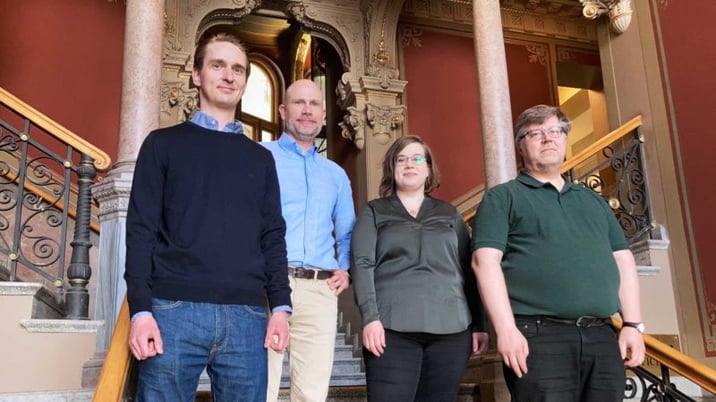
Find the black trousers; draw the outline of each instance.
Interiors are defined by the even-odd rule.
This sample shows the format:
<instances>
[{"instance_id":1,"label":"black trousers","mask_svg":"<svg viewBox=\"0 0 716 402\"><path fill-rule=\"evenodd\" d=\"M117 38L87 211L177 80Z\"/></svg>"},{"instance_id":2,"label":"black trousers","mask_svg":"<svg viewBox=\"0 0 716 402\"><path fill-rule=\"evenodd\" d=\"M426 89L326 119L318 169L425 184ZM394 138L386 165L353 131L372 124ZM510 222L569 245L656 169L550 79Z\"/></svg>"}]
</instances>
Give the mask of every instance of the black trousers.
<instances>
[{"instance_id":1,"label":"black trousers","mask_svg":"<svg viewBox=\"0 0 716 402\"><path fill-rule=\"evenodd\" d=\"M513 402L620 402L624 400L625 378L625 369L619 350L616 329L610 325L584 327L529 318L516 317L516 324L528 341L529 353L527 360L527 373L518 379L511 368L503 366L505 381L511 393Z\"/></svg>"},{"instance_id":2,"label":"black trousers","mask_svg":"<svg viewBox=\"0 0 716 402\"><path fill-rule=\"evenodd\" d=\"M471 331L469 329L460 333L444 335L421 333L405 333L385 330L386 346L383 356L377 357L364 348L363 352L366 369L368 402L408 402L412 401L435 402L455 402L459 385L471 353L472 343Z\"/></svg>"}]
</instances>

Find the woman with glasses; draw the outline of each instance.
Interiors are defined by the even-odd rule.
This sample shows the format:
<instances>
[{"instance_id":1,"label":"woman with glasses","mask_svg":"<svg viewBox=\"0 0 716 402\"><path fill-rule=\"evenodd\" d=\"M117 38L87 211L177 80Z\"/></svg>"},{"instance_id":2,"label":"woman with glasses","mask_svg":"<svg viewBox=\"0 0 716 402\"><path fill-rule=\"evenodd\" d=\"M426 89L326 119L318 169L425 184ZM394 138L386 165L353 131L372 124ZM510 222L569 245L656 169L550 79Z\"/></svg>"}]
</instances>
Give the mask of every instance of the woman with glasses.
<instances>
[{"instance_id":1,"label":"woman with glasses","mask_svg":"<svg viewBox=\"0 0 716 402\"><path fill-rule=\"evenodd\" d=\"M366 370L368 401L454 401L470 355L485 352L489 337L484 331L484 317L474 277L470 265L470 241L468 231L460 215L452 205L428 195L439 186L438 170L429 147L418 136L406 136L398 139L388 150L383 161L383 173L379 191L381 198L370 201L362 210L355 225L352 238L352 275L356 300L362 315L363 352Z\"/></svg>"}]
</instances>

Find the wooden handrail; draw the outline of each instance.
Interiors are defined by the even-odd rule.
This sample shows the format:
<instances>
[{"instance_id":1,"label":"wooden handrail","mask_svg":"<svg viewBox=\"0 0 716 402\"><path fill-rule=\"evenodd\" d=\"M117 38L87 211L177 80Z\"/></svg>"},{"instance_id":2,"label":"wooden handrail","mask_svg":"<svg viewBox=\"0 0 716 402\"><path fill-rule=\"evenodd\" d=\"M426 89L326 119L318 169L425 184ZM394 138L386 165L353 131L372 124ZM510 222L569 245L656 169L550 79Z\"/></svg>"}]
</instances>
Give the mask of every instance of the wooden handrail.
<instances>
[{"instance_id":1,"label":"wooden handrail","mask_svg":"<svg viewBox=\"0 0 716 402\"><path fill-rule=\"evenodd\" d=\"M30 106L1 87L0 88L0 103L6 104L9 108L14 110L24 117L31 121L36 125L47 131L48 133L93 159L95 168L99 171L103 171L108 170L111 166L111 159L108 154L93 145L77 135L71 132L62 126Z\"/></svg>"},{"instance_id":2,"label":"wooden handrail","mask_svg":"<svg viewBox=\"0 0 716 402\"><path fill-rule=\"evenodd\" d=\"M129 373L132 360L132 356L129 349L128 343L131 325L130 320L128 303L125 295L111 340L94 394L93 402L121 402Z\"/></svg>"},{"instance_id":3,"label":"wooden handrail","mask_svg":"<svg viewBox=\"0 0 716 402\"><path fill-rule=\"evenodd\" d=\"M716 394L716 370L681 352L647 334L642 334L646 349L646 355L686 378L695 384L713 394ZM612 322L617 329L621 330L622 326L622 322L615 317L612 317Z\"/></svg>"},{"instance_id":4,"label":"wooden handrail","mask_svg":"<svg viewBox=\"0 0 716 402\"><path fill-rule=\"evenodd\" d=\"M680 352L664 343L657 340L651 336L647 335L643 335L646 347L646 354L665 366L688 379L697 385L713 394L716 394L716 370L715 370L693 358Z\"/></svg>"},{"instance_id":5,"label":"wooden handrail","mask_svg":"<svg viewBox=\"0 0 716 402\"><path fill-rule=\"evenodd\" d=\"M632 132L633 130L642 125L642 118L640 114L627 122L623 125L596 141L585 149L566 161L562 166L561 173L564 174L593 156L596 153L610 144ZM473 210L463 216L464 222L470 222L474 217L477 210Z\"/></svg>"},{"instance_id":6,"label":"wooden handrail","mask_svg":"<svg viewBox=\"0 0 716 402\"><path fill-rule=\"evenodd\" d=\"M622 137L632 132L633 130L642 125L642 119L640 114L623 125L591 144L591 145L568 160L563 164L561 172L565 173L582 163L607 146Z\"/></svg>"}]
</instances>

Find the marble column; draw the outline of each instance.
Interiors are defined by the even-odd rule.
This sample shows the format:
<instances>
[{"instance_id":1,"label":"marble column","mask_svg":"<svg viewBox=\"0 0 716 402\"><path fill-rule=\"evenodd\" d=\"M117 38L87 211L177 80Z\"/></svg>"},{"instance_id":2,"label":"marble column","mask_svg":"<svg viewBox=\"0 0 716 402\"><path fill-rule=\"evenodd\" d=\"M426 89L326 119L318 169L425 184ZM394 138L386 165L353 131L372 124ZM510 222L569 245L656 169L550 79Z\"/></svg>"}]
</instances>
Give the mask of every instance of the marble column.
<instances>
[{"instance_id":1,"label":"marble column","mask_svg":"<svg viewBox=\"0 0 716 402\"><path fill-rule=\"evenodd\" d=\"M83 385L91 387L95 384L109 344L126 290L123 278L125 255L125 222L133 172L137 154L143 140L150 131L159 127L162 45L164 22L164 0L126 0L126 12L120 121L118 160L103 181L93 187L92 192L99 204L100 233L98 282L95 303L95 320L104 320L105 324L97 334L96 355L85 366Z\"/></svg>"},{"instance_id":2,"label":"marble column","mask_svg":"<svg viewBox=\"0 0 716 402\"><path fill-rule=\"evenodd\" d=\"M516 164L511 111L504 41L499 0L482 0L473 2L473 14L474 44L477 63L477 71L479 91L481 130L486 181L487 188L514 178L516 174Z\"/></svg>"},{"instance_id":3,"label":"marble column","mask_svg":"<svg viewBox=\"0 0 716 402\"><path fill-rule=\"evenodd\" d=\"M506 59L499 0L473 1L473 15L474 43L477 66L480 108L481 132L483 147L483 159L485 175L485 185L488 189L496 185L513 179L516 174L516 163ZM485 401L495 402L510 401L510 396L503 379L501 358L491 359L481 367L482 375L480 391ZM492 345L487 354L496 354L496 349ZM495 333L491 332L492 344L495 345Z\"/></svg>"}]
</instances>

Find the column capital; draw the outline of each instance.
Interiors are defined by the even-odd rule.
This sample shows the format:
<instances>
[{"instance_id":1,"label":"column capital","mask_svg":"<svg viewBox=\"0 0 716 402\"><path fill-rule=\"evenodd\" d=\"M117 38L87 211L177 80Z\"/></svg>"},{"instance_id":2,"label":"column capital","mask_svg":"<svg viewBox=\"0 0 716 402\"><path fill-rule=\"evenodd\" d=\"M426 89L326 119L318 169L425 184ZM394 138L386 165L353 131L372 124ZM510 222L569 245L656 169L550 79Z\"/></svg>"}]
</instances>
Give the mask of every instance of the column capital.
<instances>
[{"instance_id":1,"label":"column capital","mask_svg":"<svg viewBox=\"0 0 716 402\"><path fill-rule=\"evenodd\" d=\"M127 211L133 176L133 172L125 170L113 170L103 181L91 187L91 192L93 197L98 201L99 207L99 211L98 215L100 222L120 218L126 218Z\"/></svg>"},{"instance_id":2,"label":"column capital","mask_svg":"<svg viewBox=\"0 0 716 402\"><path fill-rule=\"evenodd\" d=\"M605 14L609 17L609 26L615 33L620 34L625 32L628 28L631 22L632 16L632 12L631 0L580 0L583 7L582 13L585 18L593 20Z\"/></svg>"}]
</instances>

